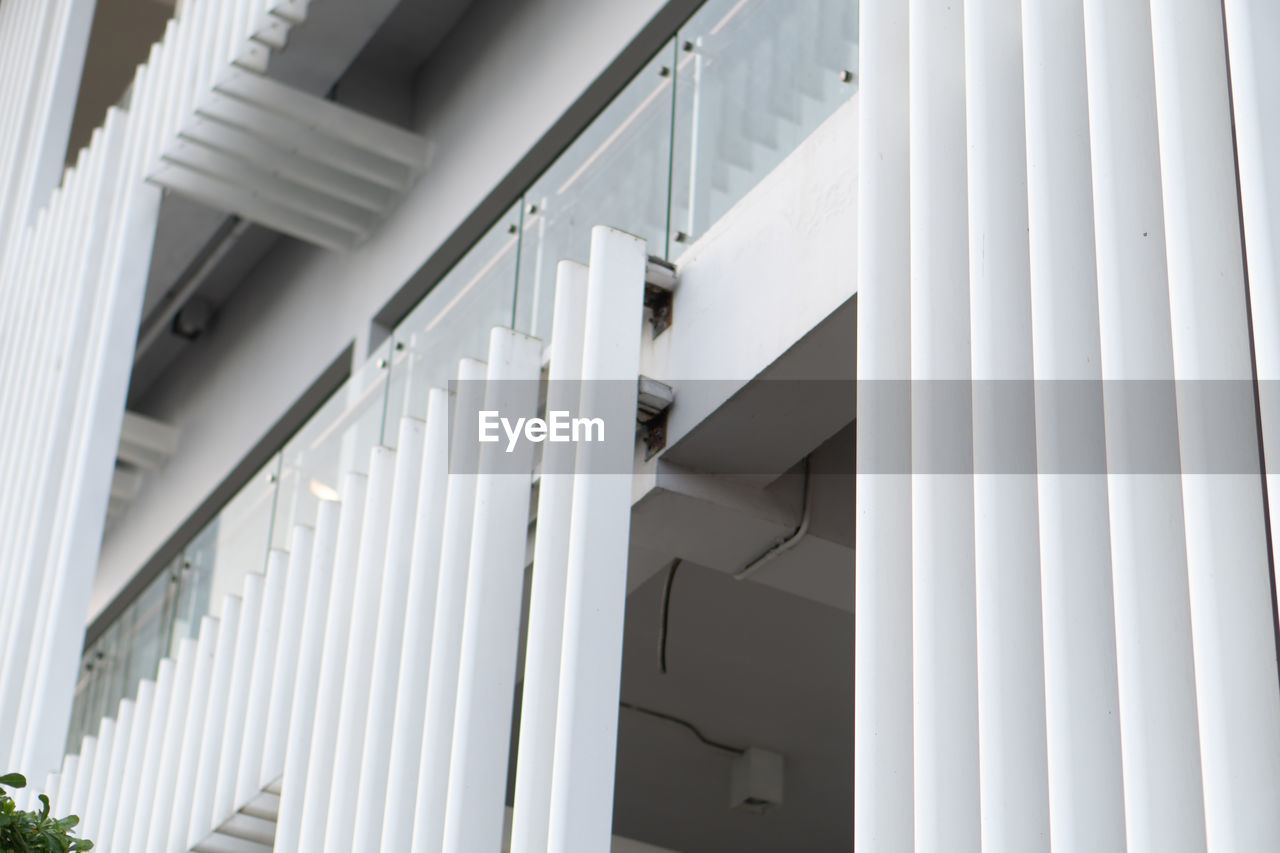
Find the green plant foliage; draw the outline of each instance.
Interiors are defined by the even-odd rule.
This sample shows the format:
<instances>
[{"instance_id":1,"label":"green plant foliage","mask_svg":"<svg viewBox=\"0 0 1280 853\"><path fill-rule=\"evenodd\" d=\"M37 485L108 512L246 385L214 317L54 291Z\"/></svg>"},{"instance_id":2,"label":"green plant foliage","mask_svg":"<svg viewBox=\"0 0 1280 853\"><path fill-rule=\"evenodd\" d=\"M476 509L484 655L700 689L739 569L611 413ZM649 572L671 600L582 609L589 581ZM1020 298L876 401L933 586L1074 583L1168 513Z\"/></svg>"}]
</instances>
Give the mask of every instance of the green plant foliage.
<instances>
[{"instance_id":1,"label":"green plant foliage","mask_svg":"<svg viewBox=\"0 0 1280 853\"><path fill-rule=\"evenodd\" d=\"M50 816L50 801L43 793L38 797L42 805L39 812L18 811L15 801L6 793L5 788L15 789L26 787L27 781L21 774L12 773L0 776L0 853L67 853L71 851L87 851L94 847L90 840L73 838L72 830L80 821L75 815L56 820Z\"/></svg>"}]
</instances>

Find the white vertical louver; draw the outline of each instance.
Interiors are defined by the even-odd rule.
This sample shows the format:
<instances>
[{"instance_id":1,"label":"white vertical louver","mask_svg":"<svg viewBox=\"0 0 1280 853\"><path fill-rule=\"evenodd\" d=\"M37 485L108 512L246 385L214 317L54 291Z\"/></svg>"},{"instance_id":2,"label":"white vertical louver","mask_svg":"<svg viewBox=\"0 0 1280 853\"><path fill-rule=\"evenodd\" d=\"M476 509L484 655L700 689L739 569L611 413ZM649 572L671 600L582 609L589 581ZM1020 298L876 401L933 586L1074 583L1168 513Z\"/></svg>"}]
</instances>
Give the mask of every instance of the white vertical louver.
<instances>
[{"instance_id":1,"label":"white vertical louver","mask_svg":"<svg viewBox=\"0 0 1280 853\"><path fill-rule=\"evenodd\" d=\"M197 637L179 640L176 658L162 660L156 680L142 681L136 701L122 700L117 719L63 762L54 802L85 808L85 831L105 851L158 853L375 849L498 850L507 817L505 797L534 462L529 441L512 455L502 443L477 443L475 430L481 408L520 418L537 415L543 343L503 327L492 332L488 364L463 359L454 404L443 389L429 392L427 422L403 417L396 450L374 447L368 474L348 473L337 502L321 502L314 528L295 527L290 552L272 551L265 574L248 573L242 596L227 596L218 619L204 617ZM550 366L551 405L623 428L623 441L548 446L539 495L531 656L525 687L531 705L517 801L523 825L536 824L542 841L521 841L525 849L585 850L609 846L634 447L631 440L648 263L644 241L610 228L593 230L590 267L562 264Z\"/></svg>"},{"instance_id":2,"label":"white vertical louver","mask_svg":"<svg viewBox=\"0 0 1280 853\"><path fill-rule=\"evenodd\" d=\"M538 528L529 608L511 846L512 853L536 853L547 849L565 602L566 598L570 515L572 510L573 488L572 468L573 447L567 444L548 444L544 448L537 507ZM557 268L547 406L548 411L566 411L577 417L579 382L582 372L588 268L572 261L561 261Z\"/></svg>"},{"instance_id":3,"label":"white vertical louver","mask_svg":"<svg viewBox=\"0 0 1280 853\"><path fill-rule=\"evenodd\" d=\"M1268 58L1256 46L1280 36L1280 19L1261 3L1228 3L1225 43L1221 4L1212 1L1066 0L948 4L920 0L908 6L864 1L861 7L858 506L855 685L855 847L872 850L1261 850L1280 846L1280 701L1275 642L1275 610L1262 477L1241 464L1270 436L1265 383L1259 433L1252 372L1265 378L1275 309L1271 210L1276 122L1263 107ZM929 379L962 379L972 365L972 415ZM942 473L942 463L971 445L974 473ZM1152 467L1152 443L1173 439L1173 468ZM1229 72L1236 85L1237 152L1233 150ZM1242 258L1236 167L1238 152L1245 238Z\"/></svg>"},{"instance_id":4,"label":"white vertical louver","mask_svg":"<svg viewBox=\"0 0 1280 853\"><path fill-rule=\"evenodd\" d=\"M78 0L48 3L37 0L11 0L0 11L0 56L4 56L3 116L6 124L0 138L0 384L6 391L0 410L6 441L0 452L0 473L8 487L0 503L0 532L7 544L0 575L12 593L2 603L6 653L0 663L0 760L36 773L54 765L71 703L78 638L61 627L83 619L105 509L159 199L158 191L141 183L161 138L173 133L178 99L209 85L216 71L232 63L255 29L249 24L269 11L260 0L212 0L186 5L135 77L128 111L113 108L50 196L47 173L60 162L72 106L77 76L91 15ZM224 51L205 49L217 33L194 31L199 17L212 10L236 9L224 24ZM232 37L230 30L242 17L244 26Z\"/></svg>"},{"instance_id":5,"label":"white vertical louver","mask_svg":"<svg viewBox=\"0 0 1280 853\"><path fill-rule=\"evenodd\" d=\"M974 465L975 601L977 619L978 703L983 851L1019 851L1045 847L1051 816L1046 743L1046 675L1059 676L1042 647L1041 578L1032 568L1044 553L1060 553L1038 536L1036 479L1008 470L1021 444L1004 433L1009 423L1032 423L1031 395L1019 395L1016 400L982 390L1007 384L1024 390L1032 377L1033 297L1029 283L1027 176L1024 124L1021 17L1017 0L976 0L965 7L965 63L967 139L969 318L972 376L977 383L972 412Z\"/></svg>"},{"instance_id":6,"label":"white vertical louver","mask_svg":"<svg viewBox=\"0 0 1280 853\"><path fill-rule=\"evenodd\" d=\"M355 837L375 848L387 841L388 849L401 849L408 844L412 815L407 804L413 802L421 744L427 680L424 676L429 659L449 468L448 394L442 388L428 391L427 415L410 552L398 558L407 561L393 566L389 557L383 608L391 611L385 618L380 616L368 721L367 742L360 771L361 784L356 801ZM393 595L402 595L398 605Z\"/></svg>"},{"instance_id":7,"label":"white vertical louver","mask_svg":"<svg viewBox=\"0 0 1280 853\"><path fill-rule=\"evenodd\" d=\"M1055 847L1114 850L1122 848L1124 836L1114 620L1109 563L1109 527L1102 416L1100 410L1076 411L1068 394L1035 394L1035 460L1045 473L1023 479L1037 483L1041 602L1043 611L1043 704L1048 781L1048 835ZM1053 390L1075 382L1096 389L1101 381L1098 279L1095 262L1088 137L1089 123L1082 6L1073 2L1022 3L1022 53L1025 58L1026 184L1029 238L1031 339L1034 379ZM1061 474L1060 463L1082 444L1090 471ZM1017 574L1028 584L1038 581L1024 566ZM1024 634L1021 642L1041 648L1039 638Z\"/></svg>"},{"instance_id":8,"label":"white vertical louver","mask_svg":"<svg viewBox=\"0 0 1280 853\"><path fill-rule=\"evenodd\" d=\"M566 584L555 741L548 823L548 851L603 851L610 844L630 521L632 442L602 441L577 444L567 553ZM600 225L592 230L582 365L582 390L577 409L581 417L602 419L605 424L630 424L634 418L634 402L609 389L628 383L638 374L647 255L643 240Z\"/></svg>"},{"instance_id":9,"label":"white vertical louver","mask_svg":"<svg viewBox=\"0 0 1280 853\"><path fill-rule=\"evenodd\" d=\"M127 108L113 108L55 189L92 16L87 0L7 0L0 12L0 337L0 427L7 438L0 450L0 536L6 543L0 578L11 592L0 604L0 733L0 764L40 774L56 764L72 702L74 662L81 649L77 632L54 628L83 621L109 496L132 357L160 207L161 185L320 245L347 249L369 236L426 167L428 147L421 137L263 77L271 50L284 48L289 30L305 18L306 3L295 0L195 0L181 5L133 79ZM225 782L224 802L236 782Z\"/></svg>"}]
</instances>

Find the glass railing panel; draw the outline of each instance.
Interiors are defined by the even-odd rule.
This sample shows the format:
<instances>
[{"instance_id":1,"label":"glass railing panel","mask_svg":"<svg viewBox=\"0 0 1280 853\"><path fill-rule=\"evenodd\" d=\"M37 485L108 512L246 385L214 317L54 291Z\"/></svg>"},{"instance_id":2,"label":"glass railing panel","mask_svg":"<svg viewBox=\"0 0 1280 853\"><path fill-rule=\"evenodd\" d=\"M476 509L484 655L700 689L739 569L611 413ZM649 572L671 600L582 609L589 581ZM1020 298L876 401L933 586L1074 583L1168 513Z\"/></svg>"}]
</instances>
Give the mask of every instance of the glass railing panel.
<instances>
[{"instance_id":1,"label":"glass railing panel","mask_svg":"<svg viewBox=\"0 0 1280 853\"><path fill-rule=\"evenodd\" d=\"M666 255L670 174L675 41L668 42L527 192L521 254L517 327L545 340L549 336L557 265L560 260L588 261L591 227L607 224L648 240L650 254Z\"/></svg>"},{"instance_id":2,"label":"glass railing panel","mask_svg":"<svg viewBox=\"0 0 1280 853\"><path fill-rule=\"evenodd\" d=\"M389 339L372 354L287 443L281 453L280 485L271 540L274 548L289 549L294 525L314 526L319 503L323 500L338 500L343 476L351 472L368 473L372 448L380 442L386 410L391 343Z\"/></svg>"},{"instance_id":3,"label":"glass railing panel","mask_svg":"<svg viewBox=\"0 0 1280 853\"><path fill-rule=\"evenodd\" d=\"M77 682L71 722L68 735L67 750L73 752L79 749L82 736L97 734L103 715L114 715L123 691L123 675L120 669L116 639L119 633L119 621L111 626L83 655ZM111 694L115 695L115 706L110 703Z\"/></svg>"},{"instance_id":4,"label":"glass railing panel","mask_svg":"<svg viewBox=\"0 0 1280 853\"><path fill-rule=\"evenodd\" d=\"M69 751L79 751L81 738L87 734L96 735L102 718L115 715L121 698L136 698L139 683L144 679L155 678L160 660L169 654L181 556L145 587L143 591L83 654L67 745Z\"/></svg>"},{"instance_id":5,"label":"glass railing panel","mask_svg":"<svg viewBox=\"0 0 1280 853\"><path fill-rule=\"evenodd\" d=\"M276 504L280 459L278 453L245 484L237 494L228 501L213 520L193 539L175 572L181 582L174 601L175 618L183 621L176 633L189 635L198 630L199 618L208 613L220 616L222 602L226 594L240 594L246 573L264 571L271 542L272 519Z\"/></svg>"},{"instance_id":6,"label":"glass railing panel","mask_svg":"<svg viewBox=\"0 0 1280 853\"><path fill-rule=\"evenodd\" d=\"M425 420L428 392L431 387L445 388L456 377L458 361L464 357L486 360L491 329L498 326L511 327L516 294L517 264L520 253L520 204L515 204L468 251L398 326L393 334L391 403L388 408L387 441L393 441L402 413Z\"/></svg>"},{"instance_id":7,"label":"glass railing panel","mask_svg":"<svg viewBox=\"0 0 1280 853\"><path fill-rule=\"evenodd\" d=\"M155 678L160 660L169 654L172 629L172 616L176 585L173 579L178 564L177 559L151 582L120 619L120 631L116 641L116 666L123 684L123 695L129 698L136 698L139 683L144 679Z\"/></svg>"},{"instance_id":8,"label":"glass railing panel","mask_svg":"<svg viewBox=\"0 0 1280 853\"><path fill-rule=\"evenodd\" d=\"M222 517L217 516L199 532L187 546L184 552L180 570L181 579L178 590L174 631L174 642L182 636L193 636L198 629L199 621L202 616L212 612L213 593L212 588L214 570L217 564L219 530ZM269 476L260 472L258 477Z\"/></svg>"},{"instance_id":9,"label":"glass railing panel","mask_svg":"<svg viewBox=\"0 0 1280 853\"><path fill-rule=\"evenodd\" d=\"M858 4L853 0L708 0L680 31L672 199L672 239L670 259L674 260L787 156L856 91Z\"/></svg>"}]
</instances>

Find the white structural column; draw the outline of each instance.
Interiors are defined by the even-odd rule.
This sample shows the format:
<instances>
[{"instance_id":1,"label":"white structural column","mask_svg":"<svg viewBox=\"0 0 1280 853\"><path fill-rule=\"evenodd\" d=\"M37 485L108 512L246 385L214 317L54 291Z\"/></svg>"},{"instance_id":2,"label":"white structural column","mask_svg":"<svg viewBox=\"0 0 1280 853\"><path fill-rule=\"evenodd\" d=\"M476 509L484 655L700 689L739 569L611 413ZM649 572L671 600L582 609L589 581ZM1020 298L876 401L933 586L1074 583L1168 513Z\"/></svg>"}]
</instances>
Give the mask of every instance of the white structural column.
<instances>
[{"instance_id":1,"label":"white structural column","mask_svg":"<svg viewBox=\"0 0 1280 853\"><path fill-rule=\"evenodd\" d=\"M233 809L245 804L261 791L261 770L269 707L276 668L285 587L291 570L290 553L272 548L268 556L261 609L253 658L234 788Z\"/></svg>"},{"instance_id":2,"label":"white structural column","mask_svg":"<svg viewBox=\"0 0 1280 853\"><path fill-rule=\"evenodd\" d=\"M369 734L373 737L390 737L386 778L370 780L370 788L361 790L357 818L357 836L385 849L407 849L411 841L421 752L436 598L440 575L442 539L445 527L447 494L450 482L449 393L435 387L428 392L427 421L412 559L406 595L406 619L396 680L395 705L390 723L383 717L376 724L387 724L388 731ZM458 401L478 405L478 395L468 393ZM381 806L375 794L381 788Z\"/></svg>"},{"instance_id":3,"label":"white structural column","mask_svg":"<svg viewBox=\"0 0 1280 853\"><path fill-rule=\"evenodd\" d=\"M857 388L858 393L855 563L854 764L854 849L906 853L914 851L912 693L911 493L909 442L910 304L908 109L908 4L860 2L859 162Z\"/></svg>"},{"instance_id":4,"label":"white structural column","mask_svg":"<svg viewBox=\"0 0 1280 853\"><path fill-rule=\"evenodd\" d=\"M459 661L460 666L444 831L443 850L453 853L501 848L520 625L533 463L533 442L520 439L512 449L498 440L481 447ZM537 417L542 341L509 329L497 328L491 332L484 409L512 421Z\"/></svg>"},{"instance_id":5,"label":"white structural column","mask_svg":"<svg viewBox=\"0 0 1280 853\"><path fill-rule=\"evenodd\" d=\"M609 849L612 817L634 447L635 398L619 392L638 377L647 255L644 240L601 225L592 229L588 283L580 417L603 419L606 440L578 444L569 539L565 612L547 850L556 853L587 853Z\"/></svg>"},{"instance_id":6,"label":"white structural column","mask_svg":"<svg viewBox=\"0 0 1280 853\"><path fill-rule=\"evenodd\" d=\"M369 735L369 715L375 701L381 709L392 705L398 659L383 667L385 673L375 687L374 676L378 643L398 649L403 628L405 599L418 494L425 423L407 416L400 421L388 515L374 536L368 558L362 552L359 581L364 587L357 590L339 724L340 737L334 764L335 784L324 834L325 849L339 853L368 842L363 838L353 841L356 813L349 806L351 794L344 786L364 789L363 763L373 739ZM385 779L385 761L369 771Z\"/></svg>"},{"instance_id":7,"label":"white structural column","mask_svg":"<svg viewBox=\"0 0 1280 853\"><path fill-rule=\"evenodd\" d=\"M546 850L555 736L556 712L567 575L569 524L572 510L574 449L571 443L546 443L543 450L537 509L537 528L531 582L511 844L511 853L541 853ZM546 410L576 413L580 397L588 271L584 265L562 260L557 267Z\"/></svg>"},{"instance_id":8,"label":"white structural column","mask_svg":"<svg viewBox=\"0 0 1280 853\"><path fill-rule=\"evenodd\" d=\"M485 368L482 363L467 359L460 361L451 445L450 468L430 652L425 718L420 717L423 730L414 803L411 849L414 853L437 852L443 840L443 826L447 797L466 584L466 577L472 542L479 444L468 430L468 424L475 425L483 401ZM399 825L389 825L383 847L390 847L391 831L400 832ZM405 717L397 713L397 728Z\"/></svg>"},{"instance_id":9,"label":"white structural column","mask_svg":"<svg viewBox=\"0 0 1280 853\"><path fill-rule=\"evenodd\" d=\"M409 594L414 566L415 541L423 532L420 523L434 532L435 552L438 557L438 532L443 514L443 488L447 475L448 407L445 392L435 388L429 393L427 423L411 417L402 418L397 448L398 462L387 557L373 655L365 739L357 775L360 781L353 818L355 842L377 849L381 843L383 817L387 804L388 776L391 763L401 661L407 620L422 618L420 613L410 608ZM425 510L434 516L423 516L423 498L434 503ZM433 469L423 471L424 460ZM416 676L425 683L422 672Z\"/></svg>"},{"instance_id":10,"label":"white structural column","mask_svg":"<svg viewBox=\"0 0 1280 853\"><path fill-rule=\"evenodd\" d=\"M236 644L242 608L241 597L228 595L223 600L217 641L209 691L209 699L198 757L187 842L190 847L204 839L213 825L213 808L222 746L228 711L228 700L236 651Z\"/></svg>"},{"instance_id":11,"label":"white structural column","mask_svg":"<svg viewBox=\"0 0 1280 853\"><path fill-rule=\"evenodd\" d=\"M394 480L395 453L378 445L372 451L365 504L361 524L354 537L340 543L334 570L329 612L324 637L324 648L310 749L299 849L308 852L325 850L324 838L327 819L335 786L334 769L343 738L357 736L361 733L342 731L340 724L341 708L345 703L347 677L362 678L355 670L368 663L348 655L363 645L354 635L355 624L366 630L371 626L362 613L371 598L376 601L377 582L385 549L385 537Z\"/></svg>"},{"instance_id":12,"label":"white structural column","mask_svg":"<svg viewBox=\"0 0 1280 853\"><path fill-rule=\"evenodd\" d=\"M235 644L235 652L228 689L226 722L218 757L217 780L214 791L211 815L213 828L227 819L235 810L234 800L239 761L243 744L247 706L262 609L265 586L265 577L255 571L245 575L243 600Z\"/></svg>"},{"instance_id":13,"label":"white structural column","mask_svg":"<svg viewBox=\"0 0 1280 853\"><path fill-rule=\"evenodd\" d=\"M1025 85L1031 299L1034 349L1035 405L1043 624L1044 683L1051 828L1054 849L1124 850L1123 802L1103 411L1097 275L1095 260L1084 27L1080 0L1023 1L1022 6L1023 58Z\"/></svg>"},{"instance_id":14,"label":"white structural column","mask_svg":"<svg viewBox=\"0 0 1280 853\"><path fill-rule=\"evenodd\" d=\"M1201 0L1171 0L1152 5L1153 48L1169 277L1169 292L1183 475L1184 512L1207 839L1210 850L1260 850L1280 848L1280 812L1273 807L1280 794L1280 687L1277 680L1274 613L1260 473L1232 471L1217 461L1230 448L1257 449L1256 416L1250 382L1252 376L1228 84L1221 5Z\"/></svg>"},{"instance_id":15,"label":"white structural column","mask_svg":"<svg viewBox=\"0 0 1280 853\"><path fill-rule=\"evenodd\" d=\"M310 747L316 709L316 700L323 661L323 649L332 592L332 581L338 553L353 547L349 542L356 537L363 512L367 480L363 475L347 474L342 485L343 503L322 501L318 509L300 652L296 675L282 779L281 799L276 831L275 848L278 853L297 851L302 822L306 780L311 754Z\"/></svg>"},{"instance_id":16,"label":"white structural column","mask_svg":"<svg viewBox=\"0 0 1280 853\"><path fill-rule=\"evenodd\" d=\"M1280 37L1280 5L1264 0L1226 0L1225 8L1236 147L1257 377L1260 384L1261 410L1267 464L1272 532L1280 529L1280 310L1280 165L1274 153L1280 149L1280 88L1274 84L1280 79L1280 55L1274 47Z\"/></svg>"},{"instance_id":17,"label":"white structural column","mask_svg":"<svg viewBox=\"0 0 1280 853\"><path fill-rule=\"evenodd\" d=\"M1102 370L1108 465L1108 490L1126 843L1129 853L1205 850L1205 845L1181 492L1175 468L1139 464L1153 428L1176 434L1171 385L1173 369L1149 10L1146 3L1085 0L1084 8ZM1142 387L1155 390L1157 405L1143 399Z\"/></svg>"},{"instance_id":18,"label":"white structural column","mask_svg":"<svg viewBox=\"0 0 1280 853\"><path fill-rule=\"evenodd\" d=\"M259 786L265 787L280 778L283 772L289 726L305 622L307 599L310 588L315 532L313 528L300 525L294 528L290 549L290 569L285 588L276 667L273 677Z\"/></svg>"},{"instance_id":19,"label":"white structural column","mask_svg":"<svg viewBox=\"0 0 1280 853\"><path fill-rule=\"evenodd\" d=\"M969 240L970 323L973 393L975 590L978 667L978 707L983 851L1013 853L1048 848L1049 808L1045 732L1045 684L1041 614L1032 378L1032 330L1027 221L1021 33L1018 0L965 0L965 70L968 147L967 165Z\"/></svg>"},{"instance_id":20,"label":"white structural column","mask_svg":"<svg viewBox=\"0 0 1280 853\"><path fill-rule=\"evenodd\" d=\"M915 845L920 853L976 853L980 846L977 678L974 570L973 479L965 472L963 454L970 444L967 396L970 366L963 4L949 0L911 0L910 13L911 307L913 636L915 719Z\"/></svg>"},{"instance_id":21,"label":"white structural column","mask_svg":"<svg viewBox=\"0 0 1280 853\"><path fill-rule=\"evenodd\" d=\"M165 832L157 844L153 840L152 849L176 853L184 852L191 822L192 804L208 709L210 703L216 653L219 640L219 621L211 616L204 616L201 620L191 684L191 692L177 772L171 795L172 813Z\"/></svg>"}]
</instances>

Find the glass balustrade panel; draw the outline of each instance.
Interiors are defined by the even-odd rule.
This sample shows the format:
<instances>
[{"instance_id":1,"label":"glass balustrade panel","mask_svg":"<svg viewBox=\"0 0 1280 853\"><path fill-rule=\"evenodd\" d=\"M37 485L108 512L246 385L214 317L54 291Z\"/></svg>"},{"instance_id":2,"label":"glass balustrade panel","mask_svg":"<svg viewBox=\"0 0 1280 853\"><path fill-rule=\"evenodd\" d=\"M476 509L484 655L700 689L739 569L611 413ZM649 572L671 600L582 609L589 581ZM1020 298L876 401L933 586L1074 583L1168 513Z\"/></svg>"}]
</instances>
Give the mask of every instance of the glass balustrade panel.
<instances>
[{"instance_id":1,"label":"glass balustrade panel","mask_svg":"<svg viewBox=\"0 0 1280 853\"><path fill-rule=\"evenodd\" d=\"M675 41L669 41L526 192L516 327L546 340L550 337L557 264L562 260L589 261L591 227L604 224L646 239L650 254L665 257L667 246L668 206L670 178Z\"/></svg>"},{"instance_id":2,"label":"glass balustrade panel","mask_svg":"<svg viewBox=\"0 0 1280 853\"><path fill-rule=\"evenodd\" d=\"M285 446L281 453L280 484L270 546L287 550L291 547L292 531L296 525L314 526L320 501L339 501L343 478L349 473L368 473L372 450L381 441L386 410L391 344L389 339L379 347L318 410Z\"/></svg>"},{"instance_id":3,"label":"glass balustrade panel","mask_svg":"<svg viewBox=\"0 0 1280 853\"><path fill-rule=\"evenodd\" d=\"M858 6L855 0L708 0L678 32L679 58L676 63L677 94L671 218L672 239L670 259L675 259L806 139L829 116L856 91Z\"/></svg>"},{"instance_id":4,"label":"glass balustrade panel","mask_svg":"<svg viewBox=\"0 0 1280 853\"><path fill-rule=\"evenodd\" d=\"M460 358L486 359L492 328L511 326L516 297L517 268L520 255L520 203L515 204L485 232L393 332L392 385L387 422L387 436L395 435L401 414L425 420L429 388L447 388L456 377Z\"/></svg>"}]
</instances>

